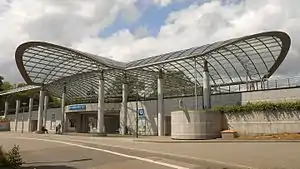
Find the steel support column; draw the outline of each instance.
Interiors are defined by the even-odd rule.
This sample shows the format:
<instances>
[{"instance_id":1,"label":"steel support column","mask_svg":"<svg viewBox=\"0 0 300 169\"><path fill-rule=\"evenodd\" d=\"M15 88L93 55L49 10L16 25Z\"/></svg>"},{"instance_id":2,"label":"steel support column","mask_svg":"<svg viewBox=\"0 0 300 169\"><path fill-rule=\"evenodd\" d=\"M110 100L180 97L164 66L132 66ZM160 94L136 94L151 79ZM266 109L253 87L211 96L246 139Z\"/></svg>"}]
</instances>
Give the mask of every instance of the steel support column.
<instances>
[{"instance_id":1,"label":"steel support column","mask_svg":"<svg viewBox=\"0 0 300 169\"><path fill-rule=\"evenodd\" d=\"M157 96L158 104L158 136L163 136L165 135L164 128L164 119L165 121L164 112L164 107L163 90L163 73L161 69L159 72L157 83L157 87L158 97Z\"/></svg>"},{"instance_id":2,"label":"steel support column","mask_svg":"<svg viewBox=\"0 0 300 169\"><path fill-rule=\"evenodd\" d=\"M18 120L20 109L20 102L21 104L20 100L16 100L16 104L15 119L15 125L14 123L15 127L14 125L15 129L15 132L17 132L18 128Z\"/></svg>"},{"instance_id":3,"label":"steel support column","mask_svg":"<svg viewBox=\"0 0 300 169\"><path fill-rule=\"evenodd\" d=\"M127 114L128 110L127 106L128 92L128 86L125 82L122 87L122 105L120 113L120 134L125 135L127 131L126 132L127 126Z\"/></svg>"},{"instance_id":4,"label":"steel support column","mask_svg":"<svg viewBox=\"0 0 300 169\"><path fill-rule=\"evenodd\" d=\"M61 125L62 133L68 132L67 131L67 127L66 123L67 125L66 121L67 122L65 110L65 99L66 95L65 97L66 91L66 82L64 82L63 87L63 92L61 98Z\"/></svg>"},{"instance_id":5,"label":"steel support column","mask_svg":"<svg viewBox=\"0 0 300 169\"><path fill-rule=\"evenodd\" d=\"M47 119L47 113L49 98L49 96L45 95L44 100L43 116L43 125L46 129Z\"/></svg>"},{"instance_id":6,"label":"steel support column","mask_svg":"<svg viewBox=\"0 0 300 169\"><path fill-rule=\"evenodd\" d=\"M194 86L195 100L195 111L199 110L198 109L198 99L197 84L197 61L195 57L194 59L194 63L195 61L194 66L194 70L195 72L194 77L195 83L194 81Z\"/></svg>"},{"instance_id":7,"label":"steel support column","mask_svg":"<svg viewBox=\"0 0 300 169\"><path fill-rule=\"evenodd\" d=\"M99 81L98 96L98 105L97 122L97 134L101 135L105 135L104 122L104 103L105 105L104 100L104 79L103 72L102 70Z\"/></svg>"},{"instance_id":8,"label":"steel support column","mask_svg":"<svg viewBox=\"0 0 300 169\"><path fill-rule=\"evenodd\" d=\"M38 122L37 129L37 133L42 133L42 129L43 123L42 124L43 118L43 114L44 98L45 95L44 86L42 86L40 91L39 100L38 115Z\"/></svg>"},{"instance_id":9,"label":"steel support column","mask_svg":"<svg viewBox=\"0 0 300 169\"><path fill-rule=\"evenodd\" d=\"M205 59L204 61L204 65L203 80L203 107L204 109L208 109L211 108L211 95L209 77L208 63Z\"/></svg>"},{"instance_id":10,"label":"steel support column","mask_svg":"<svg viewBox=\"0 0 300 169\"><path fill-rule=\"evenodd\" d=\"M8 100L6 97L5 104L4 117L5 119L7 117L8 113L9 105Z\"/></svg>"},{"instance_id":11,"label":"steel support column","mask_svg":"<svg viewBox=\"0 0 300 169\"><path fill-rule=\"evenodd\" d=\"M34 98L30 97L29 102L28 117L27 122L28 120L28 127L27 131L30 132L31 132L31 123L32 113L33 103L33 99Z\"/></svg>"}]
</instances>

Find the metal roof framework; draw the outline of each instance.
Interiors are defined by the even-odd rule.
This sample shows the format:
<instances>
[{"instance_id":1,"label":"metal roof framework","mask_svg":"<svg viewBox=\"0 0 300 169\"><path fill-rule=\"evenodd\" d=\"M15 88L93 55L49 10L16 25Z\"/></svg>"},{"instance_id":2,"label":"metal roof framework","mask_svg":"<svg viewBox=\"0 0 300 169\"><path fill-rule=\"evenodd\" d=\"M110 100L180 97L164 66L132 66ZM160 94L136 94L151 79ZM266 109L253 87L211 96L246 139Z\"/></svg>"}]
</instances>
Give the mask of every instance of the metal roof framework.
<instances>
[{"instance_id":1,"label":"metal roof framework","mask_svg":"<svg viewBox=\"0 0 300 169\"><path fill-rule=\"evenodd\" d=\"M5 91L1 92L0 95L0 96L12 94L25 91L39 89L40 87L41 86L27 85L26 86L22 86L22 87L15 88Z\"/></svg>"},{"instance_id":2,"label":"metal roof framework","mask_svg":"<svg viewBox=\"0 0 300 169\"><path fill-rule=\"evenodd\" d=\"M210 77L211 86L220 86L236 84L244 84L250 81L261 81L268 78L275 72L286 56L289 50L291 42L290 38L286 33L277 31L271 31L227 40L201 46L155 56L126 63L86 53L65 47L45 42L27 42L20 45L17 49L15 55L16 62L19 70L26 83L30 85L39 86L44 85L46 89L57 97L60 97L63 91L63 85L67 81L67 92L66 96L68 100L93 96L97 97L98 85L102 70L105 82L105 94L106 98L121 97L122 91L121 87L124 82L128 83L130 89L137 88L145 97L155 93L158 74L159 70L164 71L165 79L164 88L170 90L170 89L181 90L184 88L193 88L196 86L202 88L203 59L207 60ZM129 96L134 94L129 92Z\"/></svg>"}]
</instances>

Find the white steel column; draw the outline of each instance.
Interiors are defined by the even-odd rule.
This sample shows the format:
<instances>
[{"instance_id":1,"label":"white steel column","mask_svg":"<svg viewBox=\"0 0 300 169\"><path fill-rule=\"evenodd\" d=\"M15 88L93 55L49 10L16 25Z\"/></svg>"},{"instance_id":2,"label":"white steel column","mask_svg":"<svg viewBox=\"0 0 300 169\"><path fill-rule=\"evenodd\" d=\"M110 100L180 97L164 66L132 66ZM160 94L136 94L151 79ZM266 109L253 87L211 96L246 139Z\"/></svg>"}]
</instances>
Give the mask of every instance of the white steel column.
<instances>
[{"instance_id":1,"label":"white steel column","mask_svg":"<svg viewBox=\"0 0 300 169\"><path fill-rule=\"evenodd\" d=\"M62 133L66 132L66 127L65 123L66 119L65 112L65 93L62 93L61 104L61 125Z\"/></svg>"},{"instance_id":2,"label":"white steel column","mask_svg":"<svg viewBox=\"0 0 300 169\"><path fill-rule=\"evenodd\" d=\"M197 83L197 59L195 56L194 61L194 78L195 82L194 83L194 87L195 101L195 111L199 110L198 109L198 98Z\"/></svg>"},{"instance_id":3,"label":"white steel column","mask_svg":"<svg viewBox=\"0 0 300 169\"><path fill-rule=\"evenodd\" d=\"M127 114L128 110L127 106L128 92L128 86L125 82L122 87L122 105L120 113L120 134L124 135L126 134L127 122Z\"/></svg>"},{"instance_id":4,"label":"white steel column","mask_svg":"<svg viewBox=\"0 0 300 169\"><path fill-rule=\"evenodd\" d=\"M4 117L5 119L7 117L9 105L8 100L6 97L5 104Z\"/></svg>"},{"instance_id":5,"label":"white steel column","mask_svg":"<svg viewBox=\"0 0 300 169\"><path fill-rule=\"evenodd\" d=\"M28 117L28 121L27 119L28 123L28 127L27 131L30 132L31 132L31 123L32 113L33 103L33 99L34 98L30 97L29 102Z\"/></svg>"},{"instance_id":6,"label":"white steel column","mask_svg":"<svg viewBox=\"0 0 300 169\"><path fill-rule=\"evenodd\" d=\"M14 123L15 127L14 125L15 129L15 132L17 132L18 126L18 115L20 111L20 100L16 100L16 104L15 119L15 125Z\"/></svg>"},{"instance_id":7,"label":"white steel column","mask_svg":"<svg viewBox=\"0 0 300 169\"><path fill-rule=\"evenodd\" d=\"M65 102L66 86L66 82L64 82L63 91L61 98L61 129L62 133L65 133L67 130L67 124L66 126L67 122L66 124L67 118L66 120L65 106Z\"/></svg>"},{"instance_id":8,"label":"white steel column","mask_svg":"<svg viewBox=\"0 0 300 169\"><path fill-rule=\"evenodd\" d=\"M204 60L204 64L203 81L203 105L204 109L208 109L211 108L211 95L210 90L211 90L210 86L209 77L208 64L206 60Z\"/></svg>"},{"instance_id":9,"label":"white steel column","mask_svg":"<svg viewBox=\"0 0 300 169\"><path fill-rule=\"evenodd\" d=\"M47 113L49 98L49 96L45 95L44 100L43 116L43 125L46 129L47 117Z\"/></svg>"},{"instance_id":10,"label":"white steel column","mask_svg":"<svg viewBox=\"0 0 300 169\"><path fill-rule=\"evenodd\" d=\"M103 72L101 72L99 83L98 94L98 105L97 122L97 134L103 135L105 133L104 126L104 81Z\"/></svg>"},{"instance_id":11,"label":"white steel column","mask_svg":"<svg viewBox=\"0 0 300 169\"><path fill-rule=\"evenodd\" d=\"M38 115L38 119L37 132L39 133L43 132L40 130L42 130L43 122L42 124L43 118L43 112L44 100L45 90L44 92L44 88L43 85L40 91L39 100Z\"/></svg>"},{"instance_id":12,"label":"white steel column","mask_svg":"<svg viewBox=\"0 0 300 169\"><path fill-rule=\"evenodd\" d=\"M165 135L164 128L164 119L165 121L164 112L164 108L163 91L163 73L161 69L159 72L159 75L157 83L157 87L158 97L157 96L158 106L157 104L158 108L158 136L163 136Z\"/></svg>"}]
</instances>

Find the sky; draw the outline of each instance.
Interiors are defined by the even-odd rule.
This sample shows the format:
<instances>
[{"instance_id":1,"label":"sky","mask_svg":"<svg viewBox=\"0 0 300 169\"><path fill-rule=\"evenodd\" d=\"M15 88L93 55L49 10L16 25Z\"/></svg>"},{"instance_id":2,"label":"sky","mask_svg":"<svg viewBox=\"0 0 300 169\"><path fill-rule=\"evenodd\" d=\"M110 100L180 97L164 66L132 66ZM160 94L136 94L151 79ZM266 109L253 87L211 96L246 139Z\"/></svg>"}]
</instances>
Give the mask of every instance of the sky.
<instances>
[{"instance_id":1,"label":"sky","mask_svg":"<svg viewBox=\"0 0 300 169\"><path fill-rule=\"evenodd\" d=\"M201 45L227 39L260 32L277 30L287 32L292 39L292 46L286 59L276 72L276 76L291 77L300 75L299 57L300 51L300 17L300 0L37 0L0 0L0 75L4 77L6 81L15 82L24 82L16 66L14 52L19 45L27 41L45 41L73 48L94 54L125 62L164 53Z\"/></svg>"}]
</instances>

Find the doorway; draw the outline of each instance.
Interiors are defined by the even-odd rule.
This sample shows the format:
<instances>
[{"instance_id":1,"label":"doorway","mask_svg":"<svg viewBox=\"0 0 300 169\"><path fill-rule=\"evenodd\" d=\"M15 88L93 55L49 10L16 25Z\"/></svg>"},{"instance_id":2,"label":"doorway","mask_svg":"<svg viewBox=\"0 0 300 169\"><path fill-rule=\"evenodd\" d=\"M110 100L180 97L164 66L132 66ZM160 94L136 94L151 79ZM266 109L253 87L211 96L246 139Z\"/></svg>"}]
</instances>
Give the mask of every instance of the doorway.
<instances>
[{"instance_id":1,"label":"doorway","mask_svg":"<svg viewBox=\"0 0 300 169\"><path fill-rule=\"evenodd\" d=\"M30 131L28 132L38 131L37 130L38 121L36 120L31 120L31 122Z\"/></svg>"}]
</instances>

